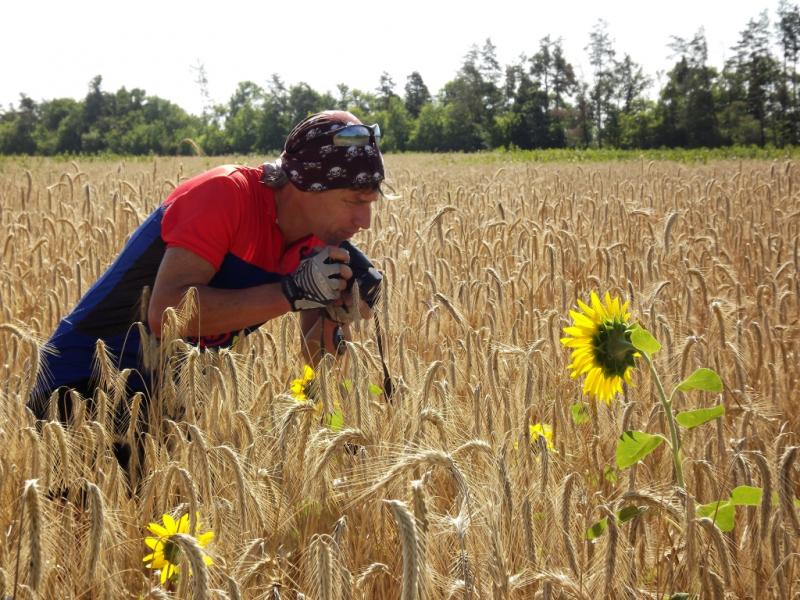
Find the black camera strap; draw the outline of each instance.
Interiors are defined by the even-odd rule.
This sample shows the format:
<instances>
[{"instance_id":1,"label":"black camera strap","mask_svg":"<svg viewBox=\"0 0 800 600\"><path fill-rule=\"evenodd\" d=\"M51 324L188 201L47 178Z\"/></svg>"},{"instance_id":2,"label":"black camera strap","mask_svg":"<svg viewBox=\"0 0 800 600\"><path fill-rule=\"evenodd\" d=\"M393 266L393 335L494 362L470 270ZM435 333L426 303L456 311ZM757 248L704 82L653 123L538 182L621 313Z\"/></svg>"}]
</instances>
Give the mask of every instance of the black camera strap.
<instances>
[{"instance_id":1,"label":"black camera strap","mask_svg":"<svg viewBox=\"0 0 800 600\"><path fill-rule=\"evenodd\" d=\"M382 366L384 378L382 388L386 398L391 400L394 389L392 379L389 373L385 358L383 338L383 334L377 311L374 311L374 317L376 332L376 339ZM337 332L334 336L334 351L336 355L340 355L343 351L344 347L340 342L344 340L341 336L341 324L337 328ZM326 319L324 313L321 317L323 323L321 328L320 339L320 348L324 354L326 350L324 332L325 330L324 323Z\"/></svg>"},{"instance_id":2,"label":"black camera strap","mask_svg":"<svg viewBox=\"0 0 800 600\"><path fill-rule=\"evenodd\" d=\"M377 310L374 313L374 318L376 329L376 339L383 370L384 377L383 384L383 390L387 399L391 399L393 394L393 383L386 364L383 346L383 335Z\"/></svg>"}]
</instances>

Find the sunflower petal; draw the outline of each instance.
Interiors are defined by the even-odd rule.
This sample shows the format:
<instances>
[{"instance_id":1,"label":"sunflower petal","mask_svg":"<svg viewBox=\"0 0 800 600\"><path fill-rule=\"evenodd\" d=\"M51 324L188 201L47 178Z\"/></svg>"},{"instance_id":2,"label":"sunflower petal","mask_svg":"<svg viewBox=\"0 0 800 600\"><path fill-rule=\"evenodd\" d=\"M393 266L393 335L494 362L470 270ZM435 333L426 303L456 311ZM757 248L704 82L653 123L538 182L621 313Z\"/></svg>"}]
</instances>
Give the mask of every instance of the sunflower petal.
<instances>
[{"instance_id":1,"label":"sunflower petal","mask_svg":"<svg viewBox=\"0 0 800 600\"><path fill-rule=\"evenodd\" d=\"M145 537L144 539L144 543L150 548L154 550L158 547L161 542L159 538L151 537Z\"/></svg>"},{"instance_id":2,"label":"sunflower petal","mask_svg":"<svg viewBox=\"0 0 800 600\"><path fill-rule=\"evenodd\" d=\"M168 530L170 535L177 532L177 525L173 517L168 514L164 514L162 518L164 525L164 527Z\"/></svg>"},{"instance_id":3,"label":"sunflower petal","mask_svg":"<svg viewBox=\"0 0 800 600\"><path fill-rule=\"evenodd\" d=\"M161 525L157 523L149 523L148 528L151 532L157 536L163 538L168 537L172 533Z\"/></svg>"}]
</instances>

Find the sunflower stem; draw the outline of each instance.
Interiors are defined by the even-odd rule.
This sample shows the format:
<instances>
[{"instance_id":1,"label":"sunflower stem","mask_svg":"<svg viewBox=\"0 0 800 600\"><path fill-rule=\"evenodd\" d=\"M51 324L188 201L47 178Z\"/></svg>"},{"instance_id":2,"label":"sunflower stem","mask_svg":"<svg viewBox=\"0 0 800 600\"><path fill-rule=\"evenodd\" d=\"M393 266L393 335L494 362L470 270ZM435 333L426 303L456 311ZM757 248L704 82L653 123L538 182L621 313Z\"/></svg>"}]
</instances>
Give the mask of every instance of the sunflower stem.
<instances>
[{"instance_id":1,"label":"sunflower stem","mask_svg":"<svg viewBox=\"0 0 800 600\"><path fill-rule=\"evenodd\" d=\"M672 451L675 473L678 484L680 488L685 490L685 486L680 453L680 441L673 411L671 399L667 398L664 388L651 358L647 352L640 352L647 362L657 387L661 403L665 412L670 434L671 442L670 444Z\"/></svg>"}]
</instances>

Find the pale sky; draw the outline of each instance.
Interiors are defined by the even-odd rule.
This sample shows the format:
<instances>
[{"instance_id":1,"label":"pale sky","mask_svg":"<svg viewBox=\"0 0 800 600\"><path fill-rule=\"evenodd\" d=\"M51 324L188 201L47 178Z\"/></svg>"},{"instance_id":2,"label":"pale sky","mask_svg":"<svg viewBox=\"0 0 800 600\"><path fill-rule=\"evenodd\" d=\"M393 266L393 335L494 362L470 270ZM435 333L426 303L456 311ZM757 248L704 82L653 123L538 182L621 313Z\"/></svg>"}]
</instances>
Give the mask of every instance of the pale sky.
<instances>
[{"instance_id":1,"label":"pale sky","mask_svg":"<svg viewBox=\"0 0 800 600\"><path fill-rule=\"evenodd\" d=\"M250 80L265 87L274 72L288 85L304 81L317 91L336 93L337 83L373 92L383 71L390 73L401 95L408 75L416 69L433 94L454 77L471 45L491 38L502 66L515 62L521 53L533 55L542 36L562 37L566 58L589 80L585 48L597 19L606 19L619 58L628 52L658 85L657 72L670 69L668 43L672 34L690 39L701 26L705 28L711 64L720 68L748 21L766 9L774 23L778 0L682 0L636 1L568 0L515 2L510 0L463 1L407 0L400 2L339 2L322 0L211 2L204 0L136 0L125 2L89 0L6 0L0 12L4 23L0 37L0 106L17 105L21 91L37 101L62 97L83 98L94 75L103 76L102 90L113 92L120 87L145 89L146 93L167 99L198 115L202 109L202 100L193 65L204 64L213 102L227 102L239 81Z\"/></svg>"}]
</instances>

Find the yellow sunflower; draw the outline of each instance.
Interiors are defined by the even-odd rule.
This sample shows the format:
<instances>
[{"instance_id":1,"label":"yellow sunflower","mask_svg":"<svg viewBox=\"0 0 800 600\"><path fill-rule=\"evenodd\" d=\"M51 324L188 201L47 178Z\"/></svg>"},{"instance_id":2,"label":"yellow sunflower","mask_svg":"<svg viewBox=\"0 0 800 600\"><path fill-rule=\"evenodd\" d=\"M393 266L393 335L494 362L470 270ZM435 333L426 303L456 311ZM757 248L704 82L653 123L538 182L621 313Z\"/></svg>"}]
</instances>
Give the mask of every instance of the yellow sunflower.
<instances>
[{"instance_id":1,"label":"yellow sunflower","mask_svg":"<svg viewBox=\"0 0 800 600\"><path fill-rule=\"evenodd\" d=\"M530 443L535 443L538 438L541 437L545 438L547 448L550 452L555 451L555 447L553 443L553 431L551 425L544 423L529 424Z\"/></svg>"},{"instance_id":2,"label":"yellow sunflower","mask_svg":"<svg viewBox=\"0 0 800 600\"><path fill-rule=\"evenodd\" d=\"M292 396L297 403L305 403L313 405L314 413L315 418L324 422L332 431L337 432L342 429L344 420L343 412L339 399L333 398L333 413L325 416L323 421L323 402L321 400L315 401L314 397L315 373L311 366L305 365L302 378L294 379L291 383L290 388ZM352 381L350 385L352 388Z\"/></svg>"},{"instance_id":3,"label":"yellow sunflower","mask_svg":"<svg viewBox=\"0 0 800 600\"><path fill-rule=\"evenodd\" d=\"M294 379L291 383L290 387L292 395L298 402L308 401L309 399L310 387L315 378L314 370L309 365L305 365L302 378Z\"/></svg>"},{"instance_id":4,"label":"yellow sunflower","mask_svg":"<svg viewBox=\"0 0 800 600\"><path fill-rule=\"evenodd\" d=\"M145 537L144 542L153 551L142 559L146 567L155 570L159 570L161 585L180 574L180 547L168 538L177 533L188 534L190 522L188 513L180 517L177 522L170 514L163 514L162 519L163 525L156 523L150 523L147 529L157 537ZM198 545L203 548L214 539L214 531L210 531L194 535ZM207 565L213 564L212 558L204 554L203 559ZM196 530L200 531L200 519L198 514L196 520Z\"/></svg>"},{"instance_id":5,"label":"yellow sunflower","mask_svg":"<svg viewBox=\"0 0 800 600\"><path fill-rule=\"evenodd\" d=\"M602 302L596 293L591 292L591 307L577 299L581 312L571 310L572 325L564 329L564 333L568 336L561 339L562 344L572 349L572 362L569 366L573 380L586 374L583 386L583 392L609 404L614 395L622 392L622 382L630 384L632 371L635 366L635 358L641 356L630 342L631 332L634 326L630 321L631 316L628 310L628 302L621 303L619 297L612 297L607 291Z\"/></svg>"}]
</instances>

